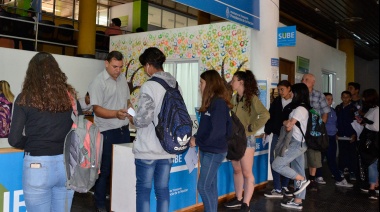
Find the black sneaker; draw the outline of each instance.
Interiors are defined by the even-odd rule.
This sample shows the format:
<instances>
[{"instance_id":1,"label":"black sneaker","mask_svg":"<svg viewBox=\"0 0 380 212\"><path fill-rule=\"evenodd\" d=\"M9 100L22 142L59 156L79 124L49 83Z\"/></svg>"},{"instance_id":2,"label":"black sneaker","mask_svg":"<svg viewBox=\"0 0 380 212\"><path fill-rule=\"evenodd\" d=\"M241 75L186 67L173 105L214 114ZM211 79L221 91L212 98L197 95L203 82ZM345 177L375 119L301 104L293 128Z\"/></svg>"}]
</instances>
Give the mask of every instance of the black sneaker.
<instances>
[{"instance_id":1,"label":"black sneaker","mask_svg":"<svg viewBox=\"0 0 380 212\"><path fill-rule=\"evenodd\" d=\"M296 203L294 202L294 198L291 199L291 200L285 203L281 203L281 206L288 208L291 208L301 210L303 208L302 203Z\"/></svg>"},{"instance_id":2,"label":"black sneaker","mask_svg":"<svg viewBox=\"0 0 380 212\"><path fill-rule=\"evenodd\" d=\"M378 198L376 194L376 191L374 190L369 190L368 195L369 193L369 199L375 200L379 199Z\"/></svg>"},{"instance_id":3,"label":"black sneaker","mask_svg":"<svg viewBox=\"0 0 380 212\"><path fill-rule=\"evenodd\" d=\"M273 189L269 192L264 194L265 197L272 198L283 198L283 196L282 192L275 189Z\"/></svg>"},{"instance_id":4,"label":"black sneaker","mask_svg":"<svg viewBox=\"0 0 380 212\"><path fill-rule=\"evenodd\" d=\"M245 203L244 203L241 205L240 212L249 212L250 211L250 207Z\"/></svg>"},{"instance_id":5,"label":"black sneaker","mask_svg":"<svg viewBox=\"0 0 380 212\"><path fill-rule=\"evenodd\" d=\"M232 208L241 207L243 202L242 200L238 200L237 197L234 197L234 198L225 203L224 206L228 208Z\"/></svg>"},{"instance_id":6,"label":"black sneaker","mask_svg":"<svg viewBox=\"0 0 380 212\"><path fill-rule=\"evenodd\" d=\"M315 181L311 181L308 189L311 191L318 191L318 183Z\"/></svg>"},{"instance_id":7,"label":"black sneaker","mask_svg":"<svg viewBox=\"0 0 380 212\"><path fill-rule=\"evenodd\" d=\"M289 191L289 190L287 187L283 187L282 189L282 193L284 196L291 197L293 196L293 192Z\"/></svg>"},{"instance_id":8,"label":"black sneaker","mask_svg":"<svg viewBox=\"0 0 380 212\"><path fill-rule=\"evenodd\" d=\"M300 181L296 181L296 185L295 192L292 194L297 195L300 193L304 190L306 189L306 188L310 183L310 181L306 179L302 180L304 181L298 180Z\"/></svg>"}]
</instances>

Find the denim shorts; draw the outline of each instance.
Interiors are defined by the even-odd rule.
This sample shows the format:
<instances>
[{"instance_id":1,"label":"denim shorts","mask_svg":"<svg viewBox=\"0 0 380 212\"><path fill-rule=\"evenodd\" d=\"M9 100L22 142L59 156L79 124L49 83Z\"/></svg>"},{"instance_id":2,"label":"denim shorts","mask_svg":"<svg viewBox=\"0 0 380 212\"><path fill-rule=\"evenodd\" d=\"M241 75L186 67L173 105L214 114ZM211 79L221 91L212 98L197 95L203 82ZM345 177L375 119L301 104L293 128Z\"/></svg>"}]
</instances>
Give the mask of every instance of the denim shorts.
<instances>
[{"instance_id":1,"label":"denim shorts","mask_svg":"<svg viewBox=\"0 0 380 212\"><path fill-rule=\"evenodd\" d=\"M256 148L256 140L255 135L249 135L251 136L247 136L247 148Z\"/></svg>"}]
</instances>

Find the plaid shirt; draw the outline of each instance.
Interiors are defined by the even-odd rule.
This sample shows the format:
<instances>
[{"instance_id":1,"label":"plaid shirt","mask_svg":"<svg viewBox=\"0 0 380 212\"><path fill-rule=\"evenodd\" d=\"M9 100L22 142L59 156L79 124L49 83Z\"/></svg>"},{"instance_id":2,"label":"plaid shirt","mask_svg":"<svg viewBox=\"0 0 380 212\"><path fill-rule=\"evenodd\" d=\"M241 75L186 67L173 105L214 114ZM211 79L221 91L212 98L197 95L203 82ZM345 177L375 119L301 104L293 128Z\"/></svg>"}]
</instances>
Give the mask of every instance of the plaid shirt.
<instances>
[{"instance_id":1,"label":"plaid shirt","mask_svg":"<svg viewBox=\"0 0 380 212\"><path fill-rule=\"evenodd\" d=\"M313 108L321 115L325 114L330 112L330 108L327 103L327 102L323 93L319 91L313 89L311 94L310 95L310 103Z\"/></svg>"}]
</instances>

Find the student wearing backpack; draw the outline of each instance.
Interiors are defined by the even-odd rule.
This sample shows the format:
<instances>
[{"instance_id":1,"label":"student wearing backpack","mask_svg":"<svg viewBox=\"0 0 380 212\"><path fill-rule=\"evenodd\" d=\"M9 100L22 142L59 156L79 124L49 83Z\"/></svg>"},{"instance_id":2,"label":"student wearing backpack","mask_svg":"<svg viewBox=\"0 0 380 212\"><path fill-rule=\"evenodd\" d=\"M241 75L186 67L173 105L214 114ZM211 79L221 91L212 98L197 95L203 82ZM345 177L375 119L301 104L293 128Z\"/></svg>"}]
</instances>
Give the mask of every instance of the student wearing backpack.
<instances>
[{"instance_id":1,"label":"student wearing backpack","mask_svg":"<svg viewBox=\"0 0 380 212\"><path fill-rule=\"evenodd\" d=\"M197 188L204 204L204 211L209 212L217 212L218 202L217 177L218 169L225 158L227 154L228 146L227 139L232 133L232 121L230 115L230 110L233 106L230 102L230 96L219 73L214 70L209 70L204 72L200 76L200 89L202 97L202 103L199 111L201 115L199 126L196 136L191 138L190 142L190 146L199 146L200 163L201 165Z\"/></svg>"},{"instance_id":2,"label":"student wearing backpack","mask_svg":"<svg viewBox=\"0 0 380 212\"><path fill-rule=\"evenodd\" d=\"M306 132L308 122L310 105L309 94L307 86L301 82L296 84L292 85L292 89L293 97L292 102L294 109L289 115L289 119L284 121L283 124L288 132L292 131L292 137L287 150L282 157L278 155L273 162L272 167L275 171L284 176L294 180L294 198L293 198L285 203L281 203L282 206L288 208L301 209L303 208L302 203L306 196L306 188L310 183L310 181L306 179L305 170L305 162L304 153L306 152L307 148L304 137L301 131ZM301 129L294 125L298 122L300 123Z\"/></svg>"},{"instance_id":3,"label":"student wearing backpack","mask_svg":"<svg viewBox=\"0 0 380 212\"><path fill-rule=\"evenodd\" d=\"M72 104L68 92L75 98L76 92L67 82L67 77L61 70L57 62L50 53L39 52L30 60L21 92L15 100L13 117L10 134L8 140L10 145L14 147L24 149L25 153L24 157L22 183L26 208L28 212L40 212L45 211L64 212L69 212L71 207L74 191L66 188L66 174L64 164L63 150L65 138L72 126L73 122L71 118L72 111ZM83 113L79 107L79 114Z\"/></svg>"},{"instance_id":4,"label":"student wearing backpack","mask_svg":"<svg viewBox=\"0 0 380 212\"><path fill-rule=\"evenodd\" d=\"M121 52L117 51L112 51L107 56L105 63L105 70L98 74L94 80L91 83L88 90L90 98L90 103L93 107L94 117L94 122L103 136L103 149L101 167L99 178L96 180L94 197L96 206L98 211L102 212L106 211L106 193L108 184L108 180L111 172L112 160L112 148L113 144L129 143L130 141L129 121L127 118L127 112L126 108L130 105L130 93L127 81L125 77L121 72L123 68L123 56Z\"/></svg>"},{"instance_id":5,"label":"student wearing backpack","mask_svg":"<svg viewBox=\"0 0 380 212\"><path fill-rule=\"evenodd\" d=\"M254 178L252 170L254 162L254 154L256 147L256 142L255 135L257 131L265 125L270 116L269 112L261 102L259 98L259 90L257 82L251 70L246 70L245 72L241 71L235 72L231 82L232 89L238 93L233 96L231 101L234 106L233 110L245 128L245 132L247 137L247 147L245 152L243 158L237 161L231 160L234 171L234 184L236 197L225 203L225 206L229 208L241 207L240 211L249 211L250 207L249 205L254 191ZM242 195L244 190L244 196Z\"/></svg>"},{"instance_id":6,"label":"student wearing backpack","mask_svg":"<svg viewBox=\"0 0 380 212\"><path fill-rule=\"evenodd\" d=\"M273 134L270 151L270 164L272 164L274 160L274 152L280 133L281 128L283 125L283 121L288 120L289 116L293 109L292 104L291 105L293 95L291 91L291 84L288 80L283 80L278 83L277 87L279 96L274 99L270 106L269 112L270 114L270 118L265 125L264 131L266 136ZM273 188L270 192L263 194L269 198L283 198L283 195L289 195L288 191L289 178L282 176L278 173L272 169L273 184Z\"/></svg>"},{"instance_id":7,"label":"student wearing backpack","mask_svg":"<svg viewBox=\"0 0 380 212\"><path fill-rule=\"evenodd\" d=\"M165 88L157 82L148 80L141 86L136 115L133 117L128 114L128 119L133 123L137 130L136 139L134 142L133 151L135 157L136 175L136 212L144 212L151 211L150 206L150 195L152 188L153 180L154 182L154 190L157 201L156 212L165 212L169 211L170 202L169 187L169 180L171 167L176 154L170 154L163 149L155 131L155 125L158 121L158 116L161 110L162 103L166 92ZM174 88L177 83L175 78L169 72L164 72L163 65L167 57L156 47L147 48L140 56L139 60L144 69L146 74L150 77L156 77L164 80L170 87Z\"/></svg>"},{"instance_id":8,"label":"student wearing backpack","mask_svg":"<svg viewBox=\"0 0 380 212\"><path fill-rule=\"evenodd\" d=\"M302 79L302 83L303 83L308 87L309 91L310 104L313 109L319 114L325 124L328 118L328 113L330 112L330 108L327 103L325 97L322 92L314 89L315 81L315 76L312 74L305 74ZM307 157L307 161L309 169L309 173L310 177L309 178L311 182L310 185L310 190L314 191L318 191L318 184L325 184L327 183L323 180L321 166L322 168L322 155L320 151L309 148L306 153Z\"/></svg>"},{"instance_id":9,"label":"student wearing backpack","mask_svg":"<svg viewBox=\"0 0 380 212\"><path fill-rule=\"evenodd\" d=\"M8 137L10 129L12 113L12 107L14 99L14 96L10 89L10 86L8 82L4 80L1 80L0 83L0 138L4 138Z\"/></svg>"}]
</instances>

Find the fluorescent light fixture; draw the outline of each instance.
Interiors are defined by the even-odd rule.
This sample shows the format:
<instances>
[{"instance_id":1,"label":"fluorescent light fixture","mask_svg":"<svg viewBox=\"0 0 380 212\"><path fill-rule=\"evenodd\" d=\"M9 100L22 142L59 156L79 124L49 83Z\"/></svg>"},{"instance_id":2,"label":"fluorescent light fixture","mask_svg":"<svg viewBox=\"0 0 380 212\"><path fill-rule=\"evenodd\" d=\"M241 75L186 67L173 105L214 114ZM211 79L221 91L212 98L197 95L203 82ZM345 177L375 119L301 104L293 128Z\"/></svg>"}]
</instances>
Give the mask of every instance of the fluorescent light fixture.
<instances>
[{"instance_id":1,"label":"fluorescent light fixture","mask_svg":"<svg viewBox=\"0 0 380 212\"><path fill-rule=\"evenodd\" d=\"M361 39L359 36L354 33L353 36L357 38L357 39Z\"/></svg>"}]
</instances>

